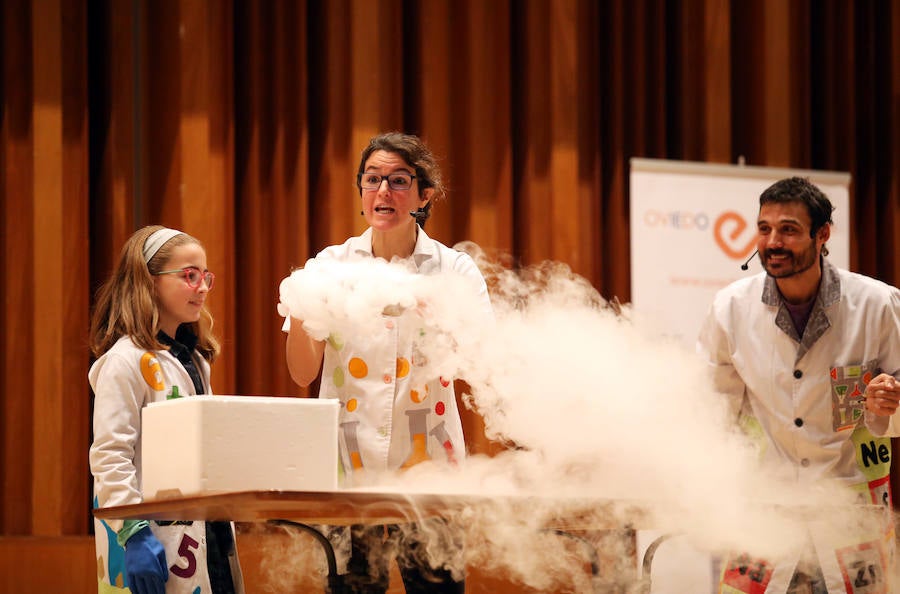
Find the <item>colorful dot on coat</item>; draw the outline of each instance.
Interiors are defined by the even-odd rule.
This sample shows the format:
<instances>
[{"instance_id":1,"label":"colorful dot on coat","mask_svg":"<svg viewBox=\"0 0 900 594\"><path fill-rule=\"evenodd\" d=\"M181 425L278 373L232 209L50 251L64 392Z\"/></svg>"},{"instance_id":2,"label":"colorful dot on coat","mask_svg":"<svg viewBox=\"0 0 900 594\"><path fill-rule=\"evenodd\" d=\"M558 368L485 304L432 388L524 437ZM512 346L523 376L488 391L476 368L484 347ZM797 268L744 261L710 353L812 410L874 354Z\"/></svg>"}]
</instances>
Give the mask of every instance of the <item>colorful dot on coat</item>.
<instances>
[{"instance_id":1,"label":"colorful dot on coat","mask_svg":"<svg viewBox=\"0 0 900 594\"><path fill-rule=\"evenodd\" d=\"M405 358L401 357L397 359L396 368L396 374L398 378L405 377L409 373L410 365L409 361Z\"/></svg>"},{"instance_id":2,"label":"colorful dot on coat","mask_svg":"<svg viewBox=\"0 0 900 594\"><path fill-rule=\"evenodd\" d=\"M163 380L161 366L158 359L154 353L147 351L141 356L140 363L140 370L143 378L147 384L152 390L159 391L164 390L165 386Z\"/></svg>"},{"instance_id":3,"label":"colorful dot on coat","mask_svg":"<svg viewBox=\"0 0 900 594\"><path fill-rule=\"evenodd\" d=\"M417 390L410 390L410 398L413 402L418 403L422 402L424 398L422 394Z\"/></svg>"},{"instance_id":4,"label":"colorful dot on coat","mask_svg":"<svg viewBox=\"0 0 900 594\"><path fill-rule=\"evenodd\" d=\"M368 372L367 364L362 359L355 357L349 360L348 369L351 375L356 378L362 378L366 376Z\"/></svg>"},{"instance_id":5,"label":"colorful dot on coat","mask_svg":"<svg viewBox=\"0 0 900 594\"><path fill-rule=\"evenodd\" d=\"M344 373L342 367L336 367L333 372L332 376L332 380L334 385L339 388L343 386L345 381Z\"/></svg>"},{"instance_id":6,"label":"colorful dot on coat","mask_svg":"<svg viewBox=\"0 0 900 594\"><path fill-rule=\"evenodd\" d=\"M436 403L435 408L435 413L439 416L441 416L445 414L445 405L443 401L440 401Z\"/></svg>"},{"instance_id":7,"label":"colorful dot on coat","mask_svg":"<svg viewBox=\"0 0 900 594\"><path fill-rule=\"evenodd\" d=\"M445 379L442 375L439 379L441 385L446 388L447 387L449 386L450 382L450 380Z\"/></svg>"},{"instance_id":8,"label":"colorful dot on coat","mask_svg":"<svg viewBox=\"0 0 900 594\"><path fill-rule=\"evenodd\" d=\"M357 409L358 405L358 401L356 398L352 398L347 401L346 406L346 410L349 412L353 412Z\"/></svg>"},{"instance_id":9,"label":"colorful dot on coat","mask_svg":"<svg viewBox=\"0 0 900 594\"><path fill-rule=\"evenodd\" d=\"M344 347L344 342L340 334L336 333L331 333L326 341L336 350L340 350Z\"/></svg>"}]
</instances>

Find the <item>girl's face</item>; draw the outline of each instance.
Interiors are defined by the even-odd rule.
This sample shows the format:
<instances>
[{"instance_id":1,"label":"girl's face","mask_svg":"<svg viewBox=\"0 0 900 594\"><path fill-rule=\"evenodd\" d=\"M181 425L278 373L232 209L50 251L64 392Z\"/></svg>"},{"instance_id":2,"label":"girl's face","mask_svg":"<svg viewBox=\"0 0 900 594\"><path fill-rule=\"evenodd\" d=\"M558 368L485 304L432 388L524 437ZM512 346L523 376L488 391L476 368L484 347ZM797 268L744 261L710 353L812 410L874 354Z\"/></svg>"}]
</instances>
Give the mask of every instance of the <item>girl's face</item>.
<instances>
[{"instance_id":1,"label":"girl's face","mask_svg":"<svg viewBox=\"0 0 900 594\"><path fill-rule=\"evenodd\" d=\"M426 205L430 196L431 190L427 189L424 196L420 198L418 179L412 179L407 189L392 189L386 179L382 180L376 189L361 189L361 196L363 213L368 224L376 230L384 232L402 229L413 229L416 221L408 213ZM378 176L386 176L397 173L415 176L415 170L398 154L377 149L366 161L364 172Z\"/></svg>"},{"instance_id":2,"label":"girl's face","mask_svg":"<svg viewBox=\"0 0 900 594\"><path fill-rule=\"evenodd\" d=\"M198 321L209 289L205 281L201 281L198 286L192 287L188 282L185 274L178 272L169 274L161 274L154 276L154 280L158 304L160 329L171 337L175 337L179 325ZM171 258L162 266L163 270L179 270L189 267L194 267L204 272L208 271L205 251L199 244L190 243L173 248Z\"/></svg>"}]
</instances>

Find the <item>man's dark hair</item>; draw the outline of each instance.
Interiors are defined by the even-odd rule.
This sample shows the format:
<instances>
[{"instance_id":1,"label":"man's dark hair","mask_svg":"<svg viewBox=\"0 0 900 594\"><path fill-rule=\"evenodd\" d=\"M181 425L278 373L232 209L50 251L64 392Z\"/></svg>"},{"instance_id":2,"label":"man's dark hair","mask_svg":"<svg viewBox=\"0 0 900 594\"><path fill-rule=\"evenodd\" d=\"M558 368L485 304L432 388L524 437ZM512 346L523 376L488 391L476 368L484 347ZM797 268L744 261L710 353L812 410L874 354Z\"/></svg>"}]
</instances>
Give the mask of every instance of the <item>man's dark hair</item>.
<instances>
[{"instance_id":1,"label":"man's dark hair","mask_svg":"<svg viewBox=\"0 0 900 594\"><path fill-rule=\"evenodd\" d=\"M834 208L829 200L819 188L810 182L808 178L791 177L777 181L769 187L760 195L759 202L760 207L770 203L790 203L794 202L803 203L806 207L811 220L810 237L815 237L820 228L827 224L833 224L832 215Z\"/></svg>"}]
</instances>

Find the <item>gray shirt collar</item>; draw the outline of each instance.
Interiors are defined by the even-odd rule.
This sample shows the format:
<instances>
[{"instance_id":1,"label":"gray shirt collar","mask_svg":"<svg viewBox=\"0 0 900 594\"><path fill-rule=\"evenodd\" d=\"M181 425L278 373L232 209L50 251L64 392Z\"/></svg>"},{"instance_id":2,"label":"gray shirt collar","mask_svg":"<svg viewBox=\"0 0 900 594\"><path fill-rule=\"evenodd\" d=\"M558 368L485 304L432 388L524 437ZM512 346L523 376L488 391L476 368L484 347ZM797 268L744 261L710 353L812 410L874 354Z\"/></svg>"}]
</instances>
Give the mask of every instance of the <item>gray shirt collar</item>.
<instances>
[{"instance_id":1,"label":"gray shirt collar","mask_svg":"<svg viewBox=\"0 0 900 594\"><path fill-rule=\"evenodd\" d=\"M770 276L766 276L761 299L764 304L778 308L775 322L778 327L800 344L796 358L798 362L802 357L825 332L831 326L825 310L840 300L841 296L841 287L839 275L837 269L823 257L819 257L822 271L819 288L806 328L802 337L798 336L792 320L774 278Z\"/></svg>"}]
</instances>

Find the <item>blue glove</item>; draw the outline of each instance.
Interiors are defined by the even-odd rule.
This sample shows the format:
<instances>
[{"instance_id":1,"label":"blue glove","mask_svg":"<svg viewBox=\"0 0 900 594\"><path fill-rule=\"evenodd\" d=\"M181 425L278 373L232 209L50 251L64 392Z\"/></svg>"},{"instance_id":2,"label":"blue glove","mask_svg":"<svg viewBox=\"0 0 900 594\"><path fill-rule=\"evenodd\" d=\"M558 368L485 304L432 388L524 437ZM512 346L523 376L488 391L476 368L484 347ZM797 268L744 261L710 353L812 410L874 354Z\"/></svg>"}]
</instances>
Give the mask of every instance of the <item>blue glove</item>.
<instances>
[{"instance_id":1,"label":"blue glove","mask_svg":"<svg viewBox=\"0 0 900 594\"><path fill-rule=\"evenodd\" d=\"M129 588L133 594L165 594L165 583L168 578L168 571L164 548L160 542L152 533L149 526L145 526L130 537L126 543L124 557L126 576Z\"/></svg>"}]
</instances>

